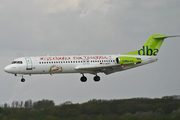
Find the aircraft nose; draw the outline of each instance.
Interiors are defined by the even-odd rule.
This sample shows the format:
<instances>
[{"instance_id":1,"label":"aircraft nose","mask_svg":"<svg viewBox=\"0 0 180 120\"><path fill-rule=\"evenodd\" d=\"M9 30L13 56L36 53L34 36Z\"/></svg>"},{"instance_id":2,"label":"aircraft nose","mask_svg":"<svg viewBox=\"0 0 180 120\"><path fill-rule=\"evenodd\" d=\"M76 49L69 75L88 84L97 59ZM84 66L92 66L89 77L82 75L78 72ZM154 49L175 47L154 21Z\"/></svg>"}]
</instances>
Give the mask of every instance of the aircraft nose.
<instances>
[{"instance_id":1,"label":"aircraft nose","mask_svg":"<svg viewBox=\"0 0 180 120\"><path fill-rule=\"evenodd\" d=\"M9 65L5 67L4 70L5 72L10 73L10 71L11 67Z\"/></svg>"}]
</instances>

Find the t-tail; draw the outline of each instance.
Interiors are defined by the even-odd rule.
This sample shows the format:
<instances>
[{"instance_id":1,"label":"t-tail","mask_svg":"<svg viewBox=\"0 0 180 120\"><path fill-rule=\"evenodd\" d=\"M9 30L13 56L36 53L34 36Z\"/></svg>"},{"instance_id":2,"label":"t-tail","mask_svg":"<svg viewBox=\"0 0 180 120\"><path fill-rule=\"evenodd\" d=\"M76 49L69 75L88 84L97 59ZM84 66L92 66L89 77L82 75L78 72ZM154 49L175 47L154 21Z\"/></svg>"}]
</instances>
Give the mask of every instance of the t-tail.
<instances>
[{"instance_id":1,"label":"t-tail","mask_svg":"<svg viewBox=\"0 0 180 120\"><path fill-rule=\"evenodd\" d=\"M157 34L151 36L150 37L142 47L140 50L135 51L127 53L122 54L125 55L138 55L151 56L155 56L157 55L162 44L165 38L174 37L180 37L180 35L173 36L169 36Z\"/></svg>"}]
</instances>

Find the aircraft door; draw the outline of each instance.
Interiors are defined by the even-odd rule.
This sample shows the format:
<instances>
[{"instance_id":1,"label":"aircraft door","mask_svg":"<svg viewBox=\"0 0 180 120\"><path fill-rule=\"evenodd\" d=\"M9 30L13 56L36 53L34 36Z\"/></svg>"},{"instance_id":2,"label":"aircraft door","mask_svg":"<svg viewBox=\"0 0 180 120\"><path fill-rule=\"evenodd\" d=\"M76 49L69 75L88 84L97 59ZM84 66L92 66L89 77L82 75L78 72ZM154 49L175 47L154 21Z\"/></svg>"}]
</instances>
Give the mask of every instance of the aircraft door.
<instances>
[{"instance_id":1,"label":"aircraft door","mask_svg":"<svg viewBox=\"0 0 180 120\"><path fill-rule=\"evenodd\" d=\"M32 61L30 57L25 58L26 60L26 70L32 70Z\"/></svg>"}]
</instances>

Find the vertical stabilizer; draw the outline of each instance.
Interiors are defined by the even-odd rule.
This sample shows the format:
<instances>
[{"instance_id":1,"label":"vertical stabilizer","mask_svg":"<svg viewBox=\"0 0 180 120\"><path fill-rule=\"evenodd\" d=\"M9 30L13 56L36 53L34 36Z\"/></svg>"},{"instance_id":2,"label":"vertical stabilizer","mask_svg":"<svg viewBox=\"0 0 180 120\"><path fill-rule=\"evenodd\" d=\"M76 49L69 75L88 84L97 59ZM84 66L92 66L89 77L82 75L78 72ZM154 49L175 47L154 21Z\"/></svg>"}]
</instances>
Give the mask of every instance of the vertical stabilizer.
<instances>
[{"instance_id":1,"label":"vertical stabilizer","mask_svg":"<svg viewBox=\"0 0 180 120\"><path fill-rule=\"evenodd\" d=\"M140 50L135 51L123 54L124 55L140 55L151 56L155 56L157 55L162 44L165 38L174 37L180 37L178 36L169 36L157 34L151 36L150 37L142 47Z\"/></svg>"}]
</instances>

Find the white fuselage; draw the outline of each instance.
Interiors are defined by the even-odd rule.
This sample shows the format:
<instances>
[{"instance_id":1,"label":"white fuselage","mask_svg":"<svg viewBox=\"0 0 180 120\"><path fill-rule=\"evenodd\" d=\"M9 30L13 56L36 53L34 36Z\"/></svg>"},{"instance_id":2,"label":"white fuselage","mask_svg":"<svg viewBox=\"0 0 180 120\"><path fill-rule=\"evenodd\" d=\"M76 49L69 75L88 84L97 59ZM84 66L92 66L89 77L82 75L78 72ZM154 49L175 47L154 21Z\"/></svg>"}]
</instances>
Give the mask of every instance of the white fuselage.
<instances>
[{"instance_id":1,"label":"white fuselage","mask_svg":"<svg viewBox=\"0 0 180 120\"><path fill-rule=\"evenodd\" d=\"M68 73L79 73L83 74L85 73L96 74L100 72L104 72L106 74L114 73L115 72L125 70L136 67L153 62L157 61L157 56L146 56L126 55L75 55L73 56L47 56L27 57L23 57L15 59L12 63L4 68L5 71L9 73L17 75L18 74L24 75L27 74L49 74ZM117 63L116 58L120 56L127 56L141 58L142 62L139 64L132 65L128 66L124 66L121 64Z\"/></svg>"}]
</instances>

